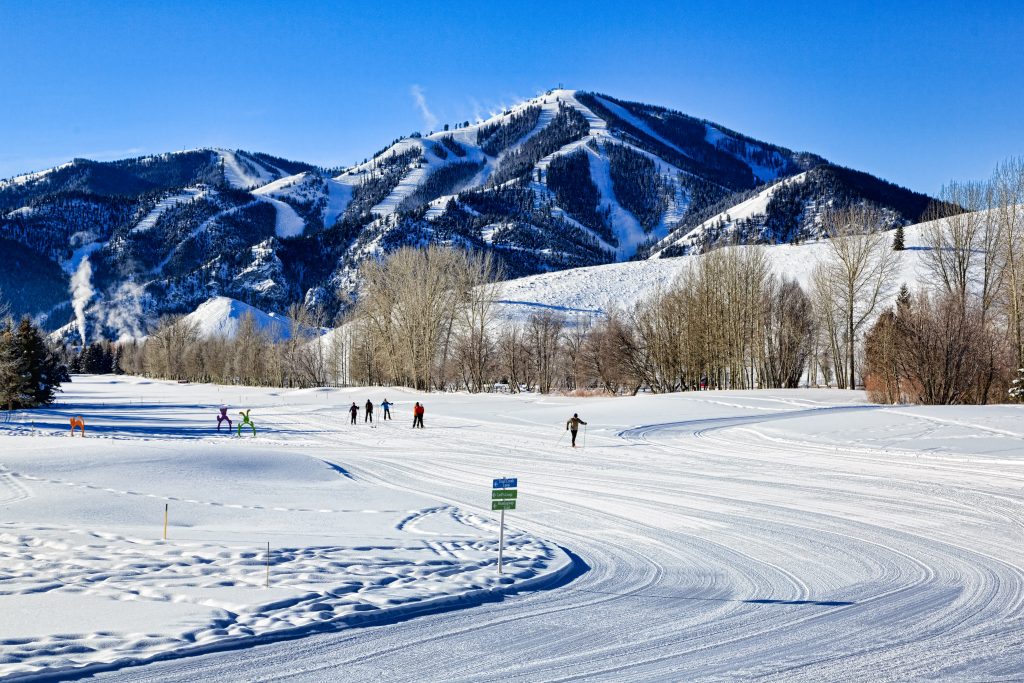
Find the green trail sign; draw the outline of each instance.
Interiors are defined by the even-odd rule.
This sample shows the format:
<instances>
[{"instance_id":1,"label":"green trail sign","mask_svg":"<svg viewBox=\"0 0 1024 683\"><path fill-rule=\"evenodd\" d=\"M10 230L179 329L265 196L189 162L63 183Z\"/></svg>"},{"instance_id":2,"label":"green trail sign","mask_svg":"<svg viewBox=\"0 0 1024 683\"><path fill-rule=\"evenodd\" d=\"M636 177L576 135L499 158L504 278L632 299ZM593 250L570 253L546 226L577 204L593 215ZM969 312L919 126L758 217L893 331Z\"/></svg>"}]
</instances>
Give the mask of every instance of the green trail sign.
<instances>
[{"instance_id":1,"label":"green trail sign","mask_svg":"<svg viewBox=\"0 0 1024 683\"><path fill-rule=\"evenodd\" d=\"M491 511L501 511L497 570L500 575L503 571L504 521L505 511L516 510L518 478L514 477L493 478L492 487L492 504Z\"/></svg>"}]
</instances>

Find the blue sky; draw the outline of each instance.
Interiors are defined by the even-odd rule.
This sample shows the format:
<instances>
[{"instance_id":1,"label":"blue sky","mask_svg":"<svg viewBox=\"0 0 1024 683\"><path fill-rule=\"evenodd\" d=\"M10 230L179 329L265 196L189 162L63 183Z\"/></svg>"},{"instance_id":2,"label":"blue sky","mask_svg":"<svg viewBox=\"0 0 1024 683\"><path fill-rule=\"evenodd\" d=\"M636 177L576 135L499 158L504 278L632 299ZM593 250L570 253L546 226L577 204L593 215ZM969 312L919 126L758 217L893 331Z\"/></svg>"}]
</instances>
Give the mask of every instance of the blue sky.
<instances>
[{"instance_id":1,"label":"blue sky","mask_svg":"<svg viewBox=\"0 0 1024 683\"><path fill-rule=\"evenodd\" d=\"M804 2L552 2L257 2L0 2L0 177L45 168L77 156L104 159L207 146L251 149L326 165L341 165L361 160L400 135L427 128L433 118L442 123L470 119L558 84L659 104L714 121L754 137L822 156L924 192L936 192L947 180L985 177L999 160L1024 155L1024 6L1019 2Z\"/></svg>"}]
</instances>

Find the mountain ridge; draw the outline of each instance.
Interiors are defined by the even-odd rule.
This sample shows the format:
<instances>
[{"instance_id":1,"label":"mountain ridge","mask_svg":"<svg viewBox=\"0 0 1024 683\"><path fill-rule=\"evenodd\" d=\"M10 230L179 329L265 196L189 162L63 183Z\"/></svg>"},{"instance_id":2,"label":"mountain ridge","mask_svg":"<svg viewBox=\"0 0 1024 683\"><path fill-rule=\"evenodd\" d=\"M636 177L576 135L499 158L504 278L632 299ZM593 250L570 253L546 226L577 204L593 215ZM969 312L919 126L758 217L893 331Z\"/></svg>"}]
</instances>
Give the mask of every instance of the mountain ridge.
<instances>
[{"instance_id":1,"label":"mountain ridge","mask_svg":"<svg viewBox=\"0 0 1024 683\"><path fill-rule=\"evenodd\" d=\"M40 285L33 290L0 276L0 288L15 292L15 311L35 316L53 330L74 318L88 317L93 333L114 337L134 333L165 313L186 313L213 296L228 296L268 311L280 312L299 299L337 313L358 293L358 263L405 245L439 243L494 252L509 277L626 260L702 251L725 241L773 243L812 238L820 234L820 209L829 205L871 200L888 211L893 225L916 222L930 198L854 170L836 166L819 156L756 140L718 124L661 107L586 91L551 90L484 120L400 138L360 164L335 171L259 152L206 148L101 163L82 159L0 182L0 238L17 244L21 262L29 252L54 265L37 268ZM735 207L767 191L759 211L737 216ZM67 301L59 300L57 281L67 278Z\"/></svg>"}]
</instances>

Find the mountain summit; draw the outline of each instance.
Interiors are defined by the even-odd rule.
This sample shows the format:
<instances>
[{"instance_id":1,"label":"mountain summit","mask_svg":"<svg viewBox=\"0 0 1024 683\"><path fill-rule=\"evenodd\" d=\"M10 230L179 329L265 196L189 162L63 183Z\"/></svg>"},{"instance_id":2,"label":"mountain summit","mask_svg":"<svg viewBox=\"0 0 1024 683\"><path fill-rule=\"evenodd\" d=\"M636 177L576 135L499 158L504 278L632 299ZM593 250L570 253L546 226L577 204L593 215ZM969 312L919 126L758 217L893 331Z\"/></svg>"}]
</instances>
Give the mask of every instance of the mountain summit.
<instances>
[{"instance_id":1,"label":"mountain summit","mask_svg":"<svg viewBox=\"0 0 1024 683\"><path fill-rule=\"evenodd\" d=\"M251 151L203 149L109 162L77 159L55 168L0 181L0 285L17 312L38 316L53 329L69 322L80 337L138 335L160 314L189 311L213 296L227 296L280 313L290 302L305 300L337 311L358 288L358 263L407 244L443 243L495 252L509 277L644 257L656 258L703 250L721 242L790 242L818 236L820 210L831 205L870 201L884 207L894 225L917 221L931 199L863 173L832 165L823 158L758 141L714 123L657 106L626 101L591 92L556 89L480 122L445 125L443 130L398 139L363 163L338 171Z\"/></svg>"}]
</instances>

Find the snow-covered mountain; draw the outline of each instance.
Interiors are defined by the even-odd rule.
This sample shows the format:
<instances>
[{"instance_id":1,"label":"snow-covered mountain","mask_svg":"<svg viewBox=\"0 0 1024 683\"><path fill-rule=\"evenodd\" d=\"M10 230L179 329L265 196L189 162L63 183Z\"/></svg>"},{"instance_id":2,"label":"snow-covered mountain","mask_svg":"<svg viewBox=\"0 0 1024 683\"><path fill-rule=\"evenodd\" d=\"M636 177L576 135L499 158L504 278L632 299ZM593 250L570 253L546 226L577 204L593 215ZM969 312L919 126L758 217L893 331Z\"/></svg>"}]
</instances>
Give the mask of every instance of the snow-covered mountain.
<instances>
[{"instance_id":1,"label":"snow-covered mountain","mask_svg":"<svg viewBox=\"0 0 1024 683\"><path fill-rule=\"evenodd\" d=\"M78 329L109 336L136 334L162 313L191 311L211 297L227 296L268 311L283 311L289 303L303 299L336 310L358 290L358 263L404 245L442 243L494 252L509 277L702 250L717 242L796 242L817 236L821 207L867 199L888 209L894 224L916 222L930 199L865 174L835 166L812 154L795 152L674 111L589 92L557 89L523 102L485 120L446 125L440 130L398 139L362 163L337 171L251 151L202 149L104 163L78 159L49 170L0 181L0 284L17 312L38 316L52 329L74 320Z\"/></svg>"}]
</instances>

